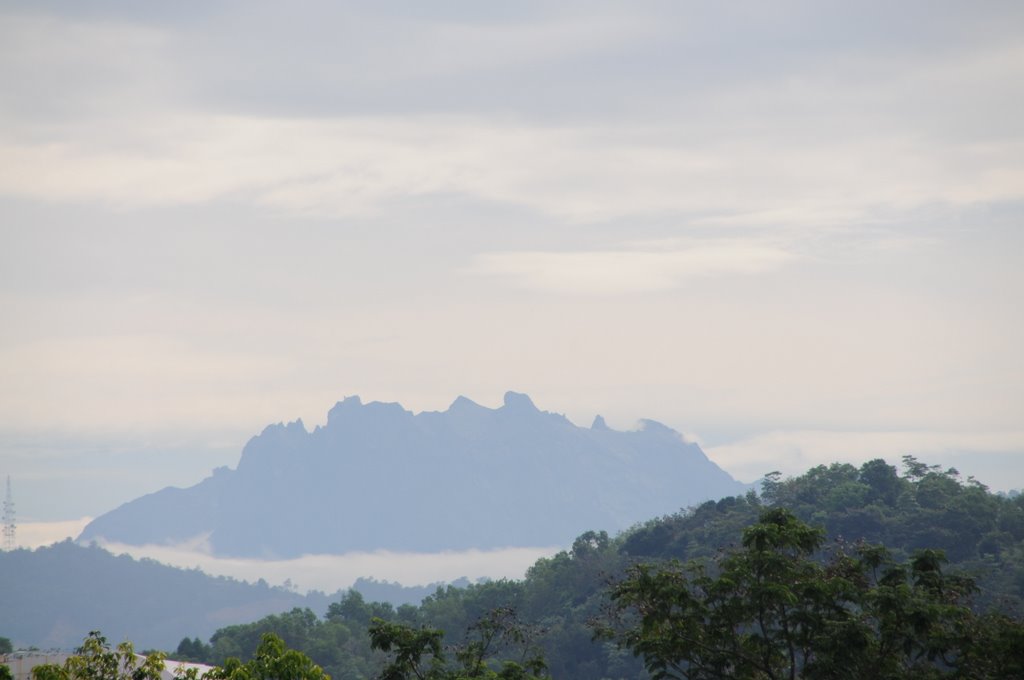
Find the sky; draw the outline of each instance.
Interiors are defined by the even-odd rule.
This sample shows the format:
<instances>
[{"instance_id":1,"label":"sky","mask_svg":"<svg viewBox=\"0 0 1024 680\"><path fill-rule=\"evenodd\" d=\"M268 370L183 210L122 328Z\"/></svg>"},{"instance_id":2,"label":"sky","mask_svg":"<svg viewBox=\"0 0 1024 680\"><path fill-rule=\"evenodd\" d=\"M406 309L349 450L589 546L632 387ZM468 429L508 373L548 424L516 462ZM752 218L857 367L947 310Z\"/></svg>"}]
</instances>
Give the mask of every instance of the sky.
<instances>
[{"instance_id":1,"label":"sky","mask_svg":"<svg viewBox=\"0 0 1024 680\"><path fill-rule=\"evenodd\" d=\"M164 485L193 485L221 465L234 466L246 441L268 424L300 418L311 428L344 396L399 402L412 411L443 410L460 394L492 407L511 389L585 427L599 413L617 430L648 417L676 428L742 482L774 470L795 475L816 464L912 454L1004 490L1024 487L1024 9L1020 2L602 2L152 3L0 2L0 475L11 477L19 520L36 543Z\"/></svg>"}]
</instances>

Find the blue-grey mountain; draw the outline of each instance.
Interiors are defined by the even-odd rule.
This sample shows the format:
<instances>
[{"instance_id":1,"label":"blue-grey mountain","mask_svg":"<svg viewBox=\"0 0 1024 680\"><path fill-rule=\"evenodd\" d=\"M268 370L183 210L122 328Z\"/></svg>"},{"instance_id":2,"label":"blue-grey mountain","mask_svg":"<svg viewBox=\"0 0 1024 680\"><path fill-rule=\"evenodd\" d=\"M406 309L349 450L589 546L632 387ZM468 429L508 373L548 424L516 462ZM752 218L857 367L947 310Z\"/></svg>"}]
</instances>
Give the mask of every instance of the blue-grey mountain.
<instances>
[{"instance_id":1,"label":"blue-grey mountain","mask_svg":"<svg viewBox=\"0 0 1024 680\"><path fill-rule=\"evenodd\" d=\"M287 558L304 554L375 550L430 551L519 546L563 546L588 529L622 530L637 522L709 499L741 493L747 489L708 459L698 446L662 424L643 420L635 431L612 431L599 416L590 428L577 427L562 415L538 410L527 396L509 392L500 408L489 409L460 396L446 411L413 414L394 403L362 403L358 397L348 397L329 411L327 425L308 431L301 421L270 426L247 443L236 469L221 468L192 488L167 488L128 503L94 520L81 532L80 542L100 538L129 544L174 543L206 535L215 555Z\"/></svg>"}]
</instances>

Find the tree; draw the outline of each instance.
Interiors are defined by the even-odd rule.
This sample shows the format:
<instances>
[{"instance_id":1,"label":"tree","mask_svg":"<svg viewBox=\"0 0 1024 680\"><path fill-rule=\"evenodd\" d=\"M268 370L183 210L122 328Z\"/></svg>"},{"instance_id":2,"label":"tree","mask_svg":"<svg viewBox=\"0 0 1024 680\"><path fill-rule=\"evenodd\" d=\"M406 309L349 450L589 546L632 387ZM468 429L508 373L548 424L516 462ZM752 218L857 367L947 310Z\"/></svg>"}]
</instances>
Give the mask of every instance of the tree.
<instances>
[{"instance_id":1,"label":"tree","mask_svg":"<svg viewBox=\"0 0 1024 680\"><path fill-rule=\"evenodd\" d=\"M210 646L205 644L198 638L190 639L186 637L182 639L177 648L173 658L180 660L204 663L208 658L212 650Z\"/></svg>"},{"instance_id":2,"label":"tree","mask_svg":"<svg viewBox=\"0 0 1024 680\"><path fill-rule=\"evenodd\" d=\"M366 625L375 617L388 619L393 617L395 613L393 605L382 602L367 603L359 591L350 588L339 602L330 604L325 617L328 621L336 621Z\"/></svg>"},{"instance_id":3,"label":"tree","mask_svg":"<svg viewBox=\"0 0 1024 680\"><path fill-rule=\"evenodd\" d=\"M13 652L13 646L9 638L4 637L0 637L0 656L9 654ZM4 664L0 664L0 680L13 680L13 675L9 667Z\"/></svg>"},{"instance_id":4,"label":"tree","mask_svg":"<svg viewBox=\"0 0 1024 680\"><path fill-rule=\"evenodd\" d=\"M602 632L614 635L643 660L652 677L688 679L875 678L887 679L936 677L947 674L966 678L1011 677L1022 668L1024 625L1006 618L978 617L965 605L974 583L968 578L943 574L944 555L938 550L920 550L909 563L894 563L885 548L866 545L839 545L828 561L818 559L824 533L800 521L786 509L776 508L763 512L758 522L743 533L742 547L708 564L636 565L611 591L618 619ZM993 676L986 669L999 669Z\"/></svg>"},{"instance_id":5,"label":"tree","mask_svg":"<svg viewBox=\"0 0 1024 680\"><path fill-rule=\"evenodd\" d=\"M331 680L329 676L305 654L287 647L282 639L273 633L268 633L263 635L253 659L245 663L234 657L227 659L223 667L215 668L205 674L205 680Z\"/></svg>"},{"instance_id":6,"label":"tree","mask_svg":"<svg viewBox=\"0 0 1024 680\"><path fill-rule=\"evenodd\" d=\"M163 654L158 652L144 657L135 654L131 642L123 642L113 649L97 630L89 633L82 646L61 665L47 664L35 666L32 670L32 680L162 680L162 672L165 667ZM224 666L211 669L203 677L209 680L331 680L327 674L302 653L288 649L280 638L272 634L265 634L252 660L244 664L236 658L229 658ZM197 668L188 668L177 675L182 680L199 680Z\"/></svg>"},{"instance_id":7,"label":"tree","mask_svg":"<svg viewBox=\"0 0 1024 680\"><path fill-rule=\"evenodd\" d=\"M381 680L404 680L415 678L420 680L443 677L445 661L442 642L445 633L441 630L423 627L418 629L404 624L392 623L376 618L369 629L372 648L392 655L388 665L380 676Z\"/></svg>"},{"instance_id":8,"label":"tree","mask_svg":"<svg viewBox=\"0 0 1024 680\"><path fill-rule=\"evenodd\" d=\"M498 608L485 615L470 628L471 639L454 651L458 665L449 664L443 645L444 631L425 627L416 628L403 624L374 619L369 631L372 647L390 655L390 659L379 680L463 680L473 678L488 680L538 680L545 671L546 665L536 646L531 627L521 624L511 608ZM506 658L499 661L495 658L511 646L517 647L520 653L517 660Z\"/></svg>"},{"instance_id":9,"label":"tree","mask_svg":"<svg viewBox=\"0 0 1024 680\"><path fill-rule=\"evenodd\" d=\"M861 467L859 473L859 480L869 487L869 501L879 501L889 506L894 505L902 489L902 484L895 467L888 464L883 459L874 459L864 463Z\"/></svg>"},{"instance_id":10,"label":"tree","mask_svg":"<svg viewBox=\"0 0 1024 680\"><path fill-rule=\"evenodd\" d=\"M98 631L91 631L74 654L68 657L62 665L54 664L44 664L36 666L32 669L32 680L161 680L161 672L164 668L164 654L158 653L143 657L136 655L132 644L126 641L119 644L116 648L112 648Z\"/></svg>"}]
</instances>

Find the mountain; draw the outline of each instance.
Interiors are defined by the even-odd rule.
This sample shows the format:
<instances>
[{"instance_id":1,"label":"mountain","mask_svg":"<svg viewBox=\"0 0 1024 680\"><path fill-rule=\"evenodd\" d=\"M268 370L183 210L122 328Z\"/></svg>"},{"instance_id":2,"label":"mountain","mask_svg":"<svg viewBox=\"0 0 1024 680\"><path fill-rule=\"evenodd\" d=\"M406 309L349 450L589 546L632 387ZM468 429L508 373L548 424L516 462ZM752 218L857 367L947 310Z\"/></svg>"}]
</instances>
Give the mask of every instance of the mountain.
<instances>
[{"instance_id":1,"label":"mountain","mask_svg":"<svg viewBox=\"0 0 1024 680\"><path fill-rule=\"evenodd\" d=\"M301 421L270 426L247 443L236 469L221 468L197 485L183 489L170 487L130 502L93 520L77 539L81 542L102 539L129 544L165 544L205 537L216 555L285 558L306 554L380 550L433 551L499 547L565 545L587 529L622 530L639 521L706 500L741 493L747 489L710 461L696 444L686 442L679 433L651 420L642 421L637 431L612 431L599 416L590 428L577 427L562 415L538 410L527 395L508 392L500 409L485 408L461 396L445 411L414 414L395 403L362 403L358 397L348 397L329 410L327 425L308 431Z\"/></svg>"}]
</instances>

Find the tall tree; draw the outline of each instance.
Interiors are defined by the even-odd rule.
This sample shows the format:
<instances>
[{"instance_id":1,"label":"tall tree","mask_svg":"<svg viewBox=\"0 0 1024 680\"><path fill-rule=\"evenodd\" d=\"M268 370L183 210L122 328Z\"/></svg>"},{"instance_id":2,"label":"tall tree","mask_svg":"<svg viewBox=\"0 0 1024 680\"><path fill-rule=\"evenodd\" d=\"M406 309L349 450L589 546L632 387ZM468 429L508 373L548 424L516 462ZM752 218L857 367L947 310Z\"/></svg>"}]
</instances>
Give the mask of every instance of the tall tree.
<instances>
[{"instance_id":1,"label":"tall tree","mask_svg":"<svg viewBox=\"0 0 1024 680\"><path fill-rule=\"evenodd\" d=\"M425 627L417 627L375 619L369 629L372 647L388 654L389 660L379 680L466 680L474 678L485 680L540 680L546 669L546 664L536 645L533 628L522 624L510 608L498 608L487 613L470 628L470 637L465 644L455 649L456 663L450 662L445 652L443 631ZM513 647L518 649L517 659L510 659L508 652Z\"/></svg>"},{"instance_id":2,"label":"tall tree","mask_svg":"<svg viewBox=\"0 0 1024 680\"><path fill-rule=\"evenodd\" d=\"M967 578L943 574L944 557L940 551L920 550L909 563L895 563L884 548L865 545L839 546L828 561L817 559L824 533L799 520L786 509L773 508L762 513L759 521L744 532L741 549L724 554L712 563L637 565L611 591L620 617L614 634L639 657L654 678L780 680L784 678L927 678L948 675L967 678L1024 677L1024 647L1014 645L1024 634L1024 625L1006 618L976 617L966 604L974 584Z\"/></svg>"},{"instance_id":3,"label":"tall tree","mask_svg":"<svg viewBox=\"0 0 1024 680\"><path fill-rule=\"evenodd\" d=\"M91 631L73 656L69 656L63 664L42 664L32 668L32 680L161 680L161 673L164 669L164 656L161 652L143 657L136 655L130 642L123 642L113 649L98 631Z\"/></svg>"},{"instance_id":4,"label":"tall tree","mask_svg":"<svg viewBox=\"0 0 1024 680\"><path fill-rule=\"evenodd\" d=\"M275 634L268 633L263 635L254 657L249 661L244 663L233 657L228 659L223 666L208 672L203 676L204 680L331 680L328 675L306 655L298 651L287 648L283 640Z\"/></svg>"}]
</instances>

